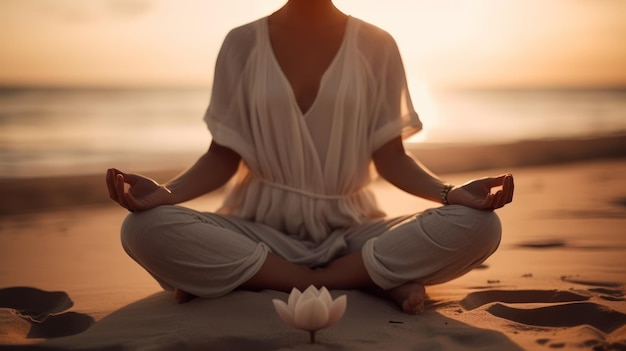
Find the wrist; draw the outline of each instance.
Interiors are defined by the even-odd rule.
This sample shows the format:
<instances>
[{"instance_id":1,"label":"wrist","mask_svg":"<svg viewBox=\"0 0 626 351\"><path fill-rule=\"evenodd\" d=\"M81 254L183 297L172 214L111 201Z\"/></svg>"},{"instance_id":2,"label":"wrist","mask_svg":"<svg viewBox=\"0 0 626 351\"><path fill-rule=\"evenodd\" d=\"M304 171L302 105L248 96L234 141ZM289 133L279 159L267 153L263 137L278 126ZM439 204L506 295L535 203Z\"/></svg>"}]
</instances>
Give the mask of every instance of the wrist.
<instances>
[{"instance_id":1,"label":"wrist","mask_svg":"<svg viewBox=\"0 0 626 351\"><path fill-rule=\"evenodd\" d=\"M450 205L449 195L451 191L454 187L454 185L450 184L445 184L444 183L443 188L440 193L440 198L441 202L444 206L446 205Z\"/></svg>"},{"instance_id":2,"label":"wrist","mask_svg":"<svg viewBox=\"0 0 626 351\"><path fill-rule=\"evenodd\" d=\"M173 205L177 204L177 201L174 194L167 184L161 184L160 187L163 193L164 204L167 205Z\"/></svg>"}]
</instances>

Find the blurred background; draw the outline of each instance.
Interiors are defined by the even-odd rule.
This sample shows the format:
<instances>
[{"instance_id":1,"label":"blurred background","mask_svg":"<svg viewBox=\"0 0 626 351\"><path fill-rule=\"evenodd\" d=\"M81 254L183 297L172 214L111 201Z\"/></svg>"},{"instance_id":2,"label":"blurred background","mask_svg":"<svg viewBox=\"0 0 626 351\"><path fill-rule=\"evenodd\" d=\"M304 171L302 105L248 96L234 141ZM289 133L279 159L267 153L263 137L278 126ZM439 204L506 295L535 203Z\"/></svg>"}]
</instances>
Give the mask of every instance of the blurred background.
<instances>
[{"instance_id":1,"label":"blurred background","mask_svg":"<svg viewBox=\"0 0 626 351\"><path fill-rule=\"evenodd\" d=\"M215 59L223 39L230 29L269 14L284 4L284 0L175 1L161 0L0 0L0 179L99 174L113 166L133 171L178 169L187 165L206 150L211 138L202 120L209 99ZM509 145L524 141L616 137L626 131L626 0L476 0L472 1L374 0L335 0L340 10L384 28L395 37L403 56L413 101L426 128L408 144L419 150L464 145ZM626 148L622 138L610 148Z\"/></svg>"}]
</instances>

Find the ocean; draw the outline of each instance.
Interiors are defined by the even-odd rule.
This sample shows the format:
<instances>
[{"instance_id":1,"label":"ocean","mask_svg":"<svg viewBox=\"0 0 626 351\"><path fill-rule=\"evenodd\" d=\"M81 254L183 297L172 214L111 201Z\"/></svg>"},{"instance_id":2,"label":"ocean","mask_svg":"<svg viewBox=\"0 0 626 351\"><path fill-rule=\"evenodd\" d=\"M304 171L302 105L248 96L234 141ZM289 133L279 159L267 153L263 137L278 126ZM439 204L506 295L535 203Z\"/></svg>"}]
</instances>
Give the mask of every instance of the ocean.
<instances>
[{"instance_id":1,"label":"ocean","mask_svg":"<svg viewBox=\"0 0 626 351\"><path fill-rule=\"evenodd\" d=\"M73 175L103 173L108 167L117 167L131 171L183 168L204 152L210 143L210 135L203 121L203 115L209 101L210 89L168 90L137 90L1 89L0 94L0 178L13 178ZM576 138L626 132L626 90L422 90L412 94L413 102L424 124L424 130L408 142L432 145L451 143L474 143L491 144L550 138Z\"/></svg>"}]
</instances>

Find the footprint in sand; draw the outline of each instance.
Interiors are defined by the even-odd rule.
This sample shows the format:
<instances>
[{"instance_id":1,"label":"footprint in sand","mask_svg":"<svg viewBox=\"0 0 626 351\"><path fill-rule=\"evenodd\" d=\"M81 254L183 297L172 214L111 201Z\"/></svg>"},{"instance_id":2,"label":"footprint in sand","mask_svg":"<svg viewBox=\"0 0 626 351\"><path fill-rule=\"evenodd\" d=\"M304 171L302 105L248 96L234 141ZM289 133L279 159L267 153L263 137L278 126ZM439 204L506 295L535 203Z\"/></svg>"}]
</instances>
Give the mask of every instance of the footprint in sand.
<instances>
[{"instance_id":1,"label":"footprint in sand","mask_svg":"<svg viewBox=\"0 0 626 351\"><path fill-rule=\"evenodd\" d=\"M561 280L572 283L583 285L594 286L601 287L614 288L622 286L622 283L617 282L603 281L599 281L591 278L587 278L576 276L561 276Z\"/></svg>"},{"instance_id":2,"label":"footprint in sand","mask_svg":"<svg viewBox=\"0 0 626 351\"><path fill-rule=\"evenodd\" d=\"M21 335L11 335L17 333L23 333L22 337L31 338L50 338L74 335L84 331L94 324L94 319L87 315L74 312L63 312L72 307L73 303L66 292L50 292L28 287L12 287L0 289L0 334L9 339L18 339Z\"/></svg>"},{"instance_id":3,"label":"footprint in sand","mask_svg":"<svg viewBox=\"0 0 626 351\"><path fill-rule=\"evenodd\" d=\"M459 304L467 310L472 310L485 305L492 304L485 310L492 315L527 326L567 328L592 328L598 331L598 336L585 341L583 347L598 345L614 347L626 346L621 340L614 343L607 343L607 335L626 330L626 314L613 309L608 306L589 301L593 296L610 301L624 301L624 292L618 288L623 284L612 282L598 281L576 277L561 277L565 281L594 287L587 290L590 294L583 295L572 291L544 290L492 290L469 293ZM568 340L557 341L544 338L536 340L539 345L544 345L554 348L562 348L568 345ZM520 308L509 306L511 304L522 304L525 303L536 304L541 303L546 305L539 307Z\"/></svg>"},{"instance_id":4,"label":"footprint in sand","mask_svg":"<svg viewBox=\"0 0 626 351\"><path fill-rule=\"evenodd\" d=\"M488 290L468 294L464 299L460 301L461 306L467 310L471 310L492 302L517 303L557 303L562 302L585 301L591 297L577 294L573 292L552 290Z\"/></svg>"},{"instance_id":5,"label":"footprint in sand","mask_svg":"<svg viewBox=\"0 0 626 351\"><path fill-rule=\"evenodd\" d=\"M595 292L601 294L599 297L605 300L612 301L626 301L626 299L624 296L624 292L620 290L615 289L599 288L592 288L588 291Z\"/></svg>"},{"instance_id":6,"label":"footprint in sand","mask_svg":"<svg viewBox=\"0 0 626 351\"><path fill-rule=\"evenodd\" d=\"M497 303L486 309L489 313L495 316L528 325L551 327L570 327L582 325L590 325L603 332L609 334L626 324L626 314L611 309L599 304L588 302L578 302L580 303L559 304L545 307L526 309L515 308Z\"/></svg>"},{"instance_id":7,"label":"footprint in sand","mask_svg":"<svg viewBox=\"0 0 626 351\"><path fill-rule=\"evenodd\" d=\"M624 284L618 282L604 281L599 281L592 278L586 278L578 276L562 276L561 280L572 283L582 285L592 286L595 287L587 290L593 293L598 293L600 298L609 301L626 301L624 291L619 288Z\"/></svg>"}]
</instances>

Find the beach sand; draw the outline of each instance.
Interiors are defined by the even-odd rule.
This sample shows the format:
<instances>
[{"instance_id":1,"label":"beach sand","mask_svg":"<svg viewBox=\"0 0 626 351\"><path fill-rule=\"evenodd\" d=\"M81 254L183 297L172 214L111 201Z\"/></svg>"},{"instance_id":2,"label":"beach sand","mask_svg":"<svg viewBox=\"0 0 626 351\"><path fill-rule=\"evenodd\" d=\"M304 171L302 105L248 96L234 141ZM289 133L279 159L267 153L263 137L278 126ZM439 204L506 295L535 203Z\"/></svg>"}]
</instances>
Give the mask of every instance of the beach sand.
<instances>
[{"instance_id":1,"label":"beach sand","mask_svg":"<svg viewBox=\"0 0 626 351\"><path fill-rule=\"evenodd\" d=\"M126 214L123 209L91 199L104 194L104 175L77 179L29 180L29 189L55 187L57 193L81 183L81 190L75 192L92 200L72 202L30 198L33 208L27 209L28 198L15 199L23 207L10 213L10 203L5 195L0 227L0 349L89 350L277 350L626 350L626 229L626 158L611 154L609 158L585 157L576 162L530 165L513 164L506 167L444 174L448 182L459 183L476 177L511 172L515 175L516 189L514 203L498 211L505 229L499 250L479 268L456 280L427 288L429 299L425 313L417 316L404 314L391 302L360 291L331 291L332 296L347 295L348 305L345 316L335 325L318 333L318 344L309 344L308 333L285 326L274 312L271 300L275 298L286 300L287 294L274 291L237 291L215 300L197 299L183 305L175 304L171 293L163 292L150 276L125 255L119 243L119 225ZM391 215L414 212L436 205L404 194L383 182L376 182L375 189L382 207ZM218 194L195 200L187 205L204 210L213 210L220 204ZM26 180L2 183L15 190Z\"/></svg>"}]
</instances>

